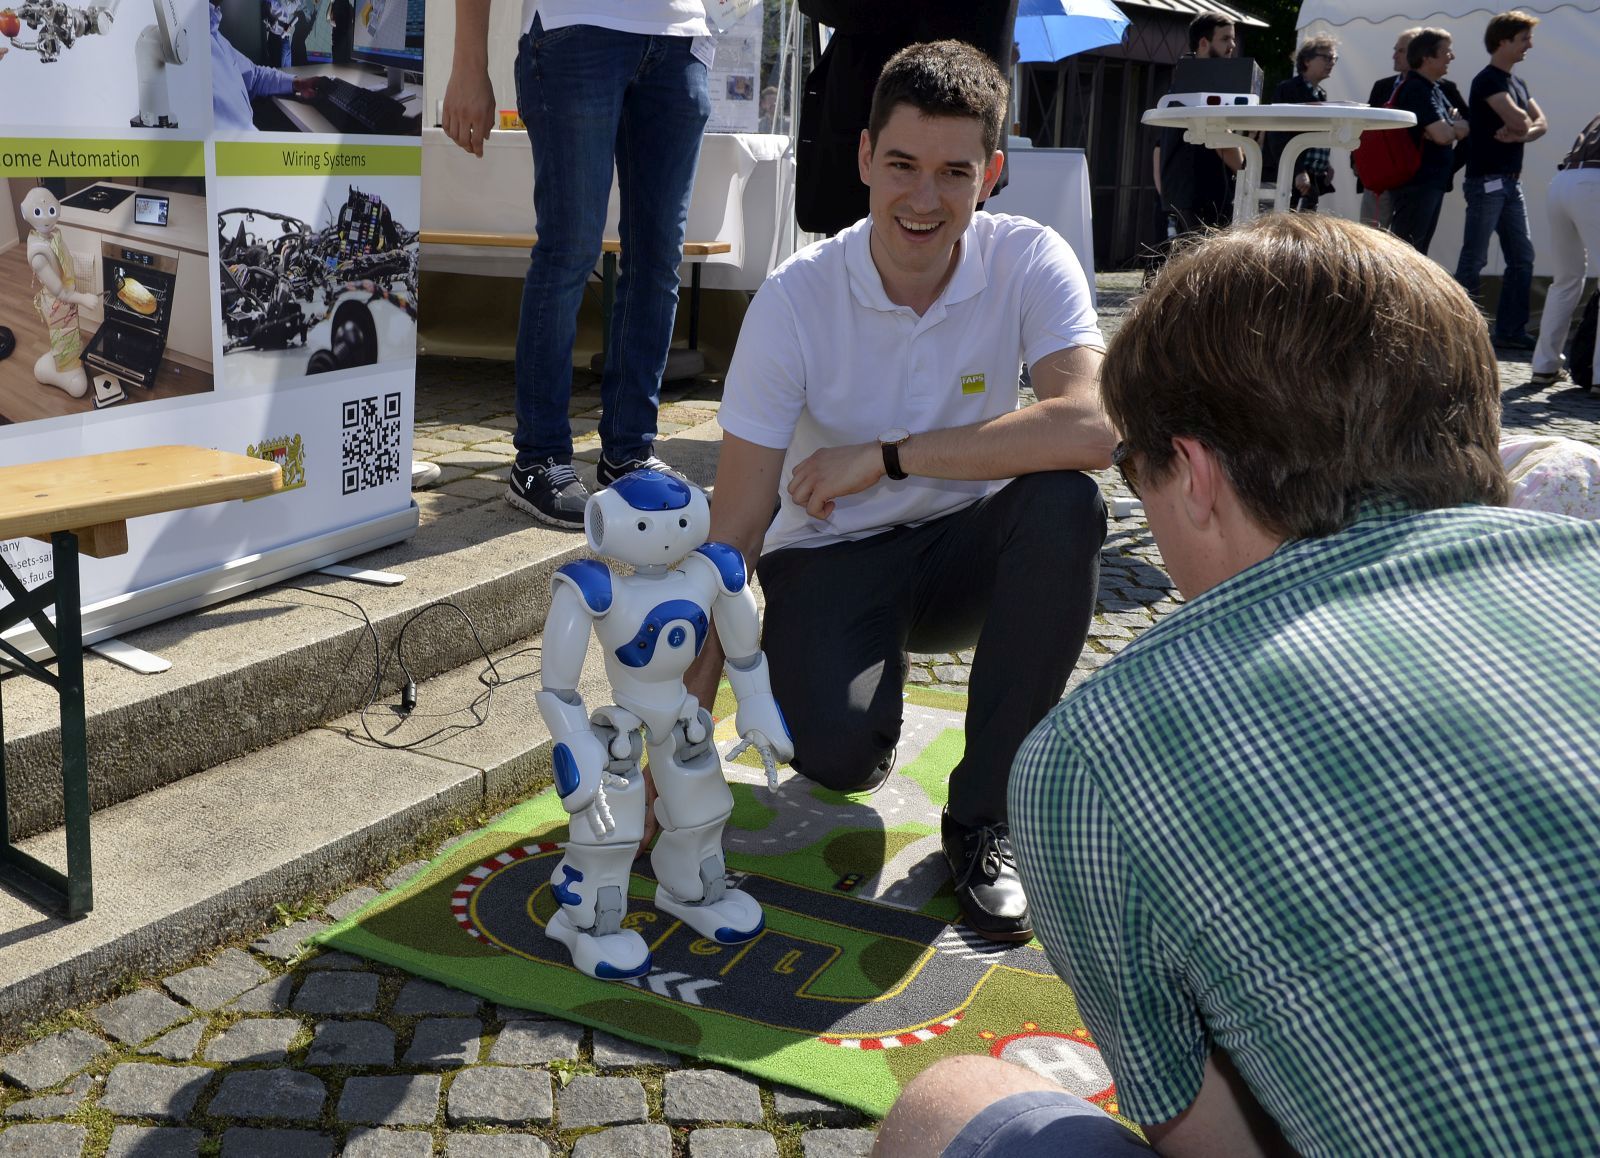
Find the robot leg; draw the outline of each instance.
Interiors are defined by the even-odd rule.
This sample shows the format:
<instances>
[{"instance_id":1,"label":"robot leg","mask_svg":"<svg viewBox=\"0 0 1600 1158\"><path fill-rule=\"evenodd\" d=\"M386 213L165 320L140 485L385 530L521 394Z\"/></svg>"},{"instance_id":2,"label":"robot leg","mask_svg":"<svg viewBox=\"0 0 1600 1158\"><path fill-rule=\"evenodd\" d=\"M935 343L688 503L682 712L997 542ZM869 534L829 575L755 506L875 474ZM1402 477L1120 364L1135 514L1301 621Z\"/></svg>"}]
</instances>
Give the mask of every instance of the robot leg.
<instances>
[{"instance_id":1,"label":"robot leg","mask_svg":"<svg viewBox=\"0 0 1600 1158\"><path fill-rule=\"evenodd\" d=\"M640 934L621 925L627 909L627 891L634 855L643 834L645 791L642 776L635 770L631 776L607 775L603 797L615 827L602 838L595 835L600 827L592 824L588 813L602 806L600 799L571 816L569 841L564 856L551 877L551 890L561 906L545 927L546 934L568 948L574 966L587 975L603 979L626 979L649 973L652 955Z\"/></svg>"},{"instance_id":2,"label":"robot leg","mask_svg":"<svg viewBox=\"0 0 1600 1158\"><path fill-rule=\"evenodd\" d=\"M655 897L656 908L685 922L703 937L725 944L738 944L755 938L765 926L760 904L743 891L727 888L721 835L734 803L710 734L710 717L702 711L697 730L707 738L695 744L685 735L685 723L680 721L665 744L651 746L651 768L657 792L656 815L662 829L652 853L652 867L659 882Z\"/></svg>"}]
</instances>

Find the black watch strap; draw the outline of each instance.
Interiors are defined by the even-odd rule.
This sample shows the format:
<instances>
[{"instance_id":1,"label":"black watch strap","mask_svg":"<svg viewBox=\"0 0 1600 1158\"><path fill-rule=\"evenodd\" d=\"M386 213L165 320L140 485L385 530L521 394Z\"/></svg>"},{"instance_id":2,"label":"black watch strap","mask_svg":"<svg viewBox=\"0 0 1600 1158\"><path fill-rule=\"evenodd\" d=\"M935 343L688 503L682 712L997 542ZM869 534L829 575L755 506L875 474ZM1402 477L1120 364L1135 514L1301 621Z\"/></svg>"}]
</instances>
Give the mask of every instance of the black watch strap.
<instances>
[{"instance_id":1,"label":"black watch strap","mask_svg":"<svg viewBox=\"0 0 1600 1158\"><path fill-rule=\"evenodd\" d=\"M899 457L899 443L886 443L881 444L885 473L889 479L897 481L906 479L908 475L901 467Z\"/></svg>"}]
</instances>

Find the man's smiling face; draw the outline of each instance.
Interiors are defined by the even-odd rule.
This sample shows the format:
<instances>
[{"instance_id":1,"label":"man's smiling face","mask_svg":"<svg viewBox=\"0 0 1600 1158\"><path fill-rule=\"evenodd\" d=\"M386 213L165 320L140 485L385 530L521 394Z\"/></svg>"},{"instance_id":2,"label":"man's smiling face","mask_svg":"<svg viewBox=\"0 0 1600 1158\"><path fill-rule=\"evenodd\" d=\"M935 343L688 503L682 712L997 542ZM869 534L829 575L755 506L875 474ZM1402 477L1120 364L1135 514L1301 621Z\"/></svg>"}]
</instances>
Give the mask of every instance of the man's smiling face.
<instances>
[{"instance_id":1,"label":"man's smiling face","mask_svg":"<svg viewBox=\"0 0 1600 1158\"><path fill-rule=\"evenodd\" d=\"M987 195L1000 172L1001 153L985 154L982 123L971 117L927 117L912 105L900 104L892 112L879 133L875 148L863 131L858 156L861 178L869 187L869 203L873 226L873 256L886 282L898 276L915 278L945 269L981 198Z\"/></svg>"}]
</instances>

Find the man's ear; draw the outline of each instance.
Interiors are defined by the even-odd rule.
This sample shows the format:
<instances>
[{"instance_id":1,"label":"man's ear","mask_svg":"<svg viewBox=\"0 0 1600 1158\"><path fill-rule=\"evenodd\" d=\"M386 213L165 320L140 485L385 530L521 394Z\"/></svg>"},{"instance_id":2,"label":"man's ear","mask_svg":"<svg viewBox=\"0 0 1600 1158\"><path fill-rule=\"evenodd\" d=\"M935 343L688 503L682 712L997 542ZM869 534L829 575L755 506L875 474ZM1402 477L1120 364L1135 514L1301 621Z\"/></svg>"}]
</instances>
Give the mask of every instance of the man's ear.
<instances>
[{"instance_id":1,"label":"man's ear","mask_svg":"<svg viewBox=\"0 0 1600 1158\"><path fill-rule=\"evenodd\" d=\"M873 152L872 140L868 128L861 131L858 147L858 162L860 179L863 184L870 185L870 180L869 176Z\"/></svg>"},{"instance_id":2,"label":"man's ear","mask_svg":"<svg viewBox=\"0 0 1600 1158\"><path fill-rule=\"evenodd\" d=\"M1192 437L1173 437L1172 444L1175 454L1173 468L1177 473L1180 499L1192 524L1197 527L1205 527L1215 518L1223 480L1220 465L1210 450L1202 443Z\"/></svg>"},{"instance_id":3,"label":"man's ear","mask_svg":"<svg viewBox=\"0 0 1600 1158\"><path fill-rule=\"evenodd\" d=\"M1001 174L1005 160L1003 151L997 149L990 159L983 173L983 180L978 201L984 201L992 194L994 186Z\"/></svg>"}]
</instances>

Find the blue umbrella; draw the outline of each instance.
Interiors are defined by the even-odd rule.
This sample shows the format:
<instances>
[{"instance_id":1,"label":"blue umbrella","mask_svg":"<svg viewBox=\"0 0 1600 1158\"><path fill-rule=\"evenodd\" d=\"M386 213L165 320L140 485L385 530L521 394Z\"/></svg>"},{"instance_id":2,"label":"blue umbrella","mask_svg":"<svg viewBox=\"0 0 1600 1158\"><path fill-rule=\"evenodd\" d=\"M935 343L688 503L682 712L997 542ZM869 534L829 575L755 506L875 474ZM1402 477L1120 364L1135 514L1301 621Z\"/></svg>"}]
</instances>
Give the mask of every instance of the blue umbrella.
<instances>
[{"instance_id":1,"label":"blue umbrella","mask_svg":"<svg viewBox=\"0 0 1600 1158\"><path fill-rule=\"evenodd\" d=\"M1019 0L1015 29L1015 39L1019 47L1021 61L1056 61L1089 49L1120 43L1130 20L1109 0Z\"/></svg>"}]
</instances>

